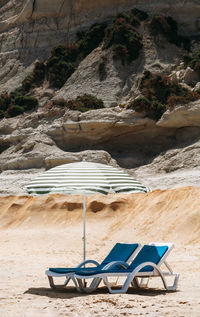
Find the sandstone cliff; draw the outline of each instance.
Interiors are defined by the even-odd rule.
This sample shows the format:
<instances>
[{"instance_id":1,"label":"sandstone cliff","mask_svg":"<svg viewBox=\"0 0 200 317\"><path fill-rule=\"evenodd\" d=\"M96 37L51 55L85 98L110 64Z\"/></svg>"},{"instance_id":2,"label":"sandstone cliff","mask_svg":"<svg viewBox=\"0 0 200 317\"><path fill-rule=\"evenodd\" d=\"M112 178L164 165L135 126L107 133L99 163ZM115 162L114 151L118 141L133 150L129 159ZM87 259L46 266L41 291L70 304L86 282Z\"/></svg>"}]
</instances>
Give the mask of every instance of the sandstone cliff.
<instances>
[{"instance_id":1,"label":"sandstone cliff","mask_svg":"<svg viewBox=\"0 0 200 317\"><path fill-rule=\"evenodd\" d=\"M77 30L82 29L87 29L92 23L112 20L117 12L129 9L135 7L146 11L151 15L161 13L172 15L178 22L183 33L186 29L188 34L199 34L200 30L200 6L199 1L191 0L187 1L179 0L175 2L171 0L166 1L164 0L155 1L143 0L138 1L134 0L113 0L97 2L98 1L74 0L69 0L65 1L61 0L48 1L32 0L22 0L16 1L6 0L0 0L0 41L1 45L0 50L0 63L1 67L0 74L0 84L6 83L10 79L10 85L13 85L13 76L19 75L23 79L24 69L38 58L43 59L47 57L52 47L58 44L66 42L74 38ZM16 84L19 85L20 78Z\"/></svg>"}]
</instances>

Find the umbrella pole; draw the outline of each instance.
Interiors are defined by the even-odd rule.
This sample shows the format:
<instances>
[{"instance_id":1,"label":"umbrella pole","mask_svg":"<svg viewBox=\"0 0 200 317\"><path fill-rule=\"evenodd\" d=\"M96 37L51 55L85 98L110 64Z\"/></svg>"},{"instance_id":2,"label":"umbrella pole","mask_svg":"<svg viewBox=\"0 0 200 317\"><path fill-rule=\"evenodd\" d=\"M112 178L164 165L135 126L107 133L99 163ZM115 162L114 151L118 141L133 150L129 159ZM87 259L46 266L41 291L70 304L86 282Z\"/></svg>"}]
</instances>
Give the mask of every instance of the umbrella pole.
<instances>
[{"instance_id":1,"label":"umbrella pole","mask_svg":"<svg viewBox=\"0 0 200 317\"><path fill-rule=\"evenodd\" d=\"M86 259L86 200L85 191L83 191L83 261L87 260Z\"/></svg>"},{"instance_id":2,"label":"umbrella pole","mask_svg":"<svg viewBox=\"0 0 200 317\"><path fill-rule=\"evenodd\" d=\"M87 260L86 259L86 198L85 191L83 191L83 261ZM86 289L87 283L86 285L86 280L85 281L84 279L83 284ZM84 266L85 268L85 265Z\"/></svg>"}]
</instances>

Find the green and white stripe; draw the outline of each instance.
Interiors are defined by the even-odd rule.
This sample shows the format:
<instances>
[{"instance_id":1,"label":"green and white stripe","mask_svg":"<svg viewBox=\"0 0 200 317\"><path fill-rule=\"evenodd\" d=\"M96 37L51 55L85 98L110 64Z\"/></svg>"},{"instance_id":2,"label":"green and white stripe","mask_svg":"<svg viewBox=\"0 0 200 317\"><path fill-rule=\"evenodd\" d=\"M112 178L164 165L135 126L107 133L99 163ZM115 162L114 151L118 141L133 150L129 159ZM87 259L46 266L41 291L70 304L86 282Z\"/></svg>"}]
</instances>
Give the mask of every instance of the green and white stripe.
<instances>
[{"instance_id":1,"label":"green and white stripe","mask_svg":"<svg viewBox=\"0 0 200 317\"><path fill-rule=\"evenodd\" d=\"M30 194L64 193L68 193L70 194L75 193L79 194L84 191L87 195L97 192L104 194L108 194L110 192L147 192L151 191L149 188L143 185L135 179L130 176L122 171L111 166L97 163L89 162L82 161L82 162L66 164L58 166L47 171L42 174L35 179L28 185L26 187L27 192Z\"/></svg>"}]
</instances>

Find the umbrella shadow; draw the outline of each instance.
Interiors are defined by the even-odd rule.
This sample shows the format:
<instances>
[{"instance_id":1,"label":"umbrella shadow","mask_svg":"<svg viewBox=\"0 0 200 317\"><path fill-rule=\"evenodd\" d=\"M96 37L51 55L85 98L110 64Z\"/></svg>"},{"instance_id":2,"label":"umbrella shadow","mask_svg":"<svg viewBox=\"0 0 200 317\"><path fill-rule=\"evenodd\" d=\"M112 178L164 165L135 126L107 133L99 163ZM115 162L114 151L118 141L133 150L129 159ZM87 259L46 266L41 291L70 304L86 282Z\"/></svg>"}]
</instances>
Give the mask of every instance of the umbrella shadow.
<instances>
[{"instance_id":1,"label":"umbrella shadow","mask_svg":"<svg viewBox=\"0 0 200 317\"><path fill-rule=\"evenodd\" d=\"M53 289L41 287L39 288L30 288L23 293L25 294L29 294L34 295L43 296L51 298L70 299L72 298L89 296L94 295L104 295L102 294L108 295L109 293L107 287L100 287L96 290L91 293L78 293L74 287L68 287L64 289ZM172 292L172 291L163 290L157 289L150 289L152 288L144 289L137 289L131 288L127 291L126 295L133 295L140 296L155 297L161 295L165 295Z\"/></svg>"}]
</instances>

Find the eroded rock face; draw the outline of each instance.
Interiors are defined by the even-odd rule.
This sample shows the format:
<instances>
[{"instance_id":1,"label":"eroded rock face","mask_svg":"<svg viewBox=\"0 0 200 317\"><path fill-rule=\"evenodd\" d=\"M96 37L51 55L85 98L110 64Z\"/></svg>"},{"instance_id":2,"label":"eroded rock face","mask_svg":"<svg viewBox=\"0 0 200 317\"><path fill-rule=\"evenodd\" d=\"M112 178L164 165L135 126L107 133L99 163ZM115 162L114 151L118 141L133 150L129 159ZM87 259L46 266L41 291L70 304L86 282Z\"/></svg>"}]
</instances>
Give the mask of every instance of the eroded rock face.
<instances>
[{"instance_id":1,"label":"eroded rock face","mask_svg":"<svg viewBox=\"0 0 200 317\"><path fill-rule=\"evenodd\" d=\"M151 15L160 13L170 15L177 20L180 26L180 30L187 29L187 34L199 34L200 30L199 23L200 2L196 0L185 1L179 0L175 2L172 0L162 0L158 1L154 0L143 0L139 1L135 0L110 0L106 1L70 0L17 0L0 0L0 40L1 44L0 51L0 83L3 84L15 76L18 78L16 85L12 80L8 86L4 85L1 89L10 89L10 84L14 89L24 77L25 68L33 63L38 57L41 60L46 59L52 47L75 39L76 32L80 29L87 29L96 22L111 21L117 12L128 10L134 7L146 11ZM169 56L169 53L162 56ZM159 61L159 53L157 56Z\"/></svg>"},{"instance_id":2,"label":"eroded rock face","mask_svg":"<svg viewBox=\"0 0 200 317\"><path fill-rule=\"evenodd\" d=\"M154 126L153 121L143 117L139 117L132 111L128 111L120 112L114 109L103 109L91 111L83 114L76 111L68 111L64 112L58 108L48 112L40 111L28 115L23 115L19 116L14 119L4 119L0 121L0 141L1 147L0 162L1 170L10 169L39 168L43 167L48 168L60 164L80 160L86 155L88 158L103 162L110 162L111 158L109 154L101 150L106 148L103 144L107 143L108 149L112 149L114 145L113 142L117 143L120 136L124 140L123 134L135 133L135 130L142 130L147 126ZM89 150L93 152L69 153L67 152L79 152ZM98 150L95 155L94 150Z\"/></svg>"},{"instance_id":3,"label":"eroded rock face","mask_svg":"<svg viewBox=\"0 0 200 317\"><path fill-rule=\"evenodd\" d=\"M163 115L161 119L157 122L157 126L169 128L176 128L189 127L187 126L194 127L200 127L200 102L199 100L192 103L185 105L177 105L174 109L170 110L167 110Z\"/></svg>"},{"instance_id":4,"label":"eroded rock face","mask_svg":"<svg viewBox=\"0 0 200 317\"><path fill-rule=\"evenodd\" d=\"M116 108L101 109L83 113L55 108L48 112L42 110L28 115L26 114L13 118L0 120L0 181L6 185L1 190L0 194L15 194L22 193L26 184L43 170L62 164L84 160L98 162L124 168L133 176L151 188L169 188L175 186L194 185L199 184L197 175L197 171L200 165L200 122L196 120L196 125L191 125L192 109L196 119L199 117L199 108L195 103L191 103L189 113L185 117L180 110L175 116L176 123L168 113L167 125L163 123L166 119L161 119L157 124L143 115L130 110L120 111ZM180 121L184 123L182 128Z\"/></svg>"},{"instance_id":5,"label":"eroded rock face","mask_svg":"<svg viewBox=\"0 0 200 317\"><path fill-rule=\"evenodd\" d=\"M181 83L181 82L185 84L190 86L194 86L200 80L200 76L198 72L196 71L195 71L189 67L185 68L187 69L182 68L181 70L173 71L169 77L172 81L175 81Z\"/></svg>"},{"instance_id":6,"label":"eroded rock face","mask_svg":"<svg viewBox=\"0 0 200 317\"><path fill-rule=\"evenodd\" d=\"M116 164L112 159L116 159L119 165L126 168L134 168L148 163L162 152L181 145L179 144L190 145L200 134L200 123L198 119L200 111L199 104L192 103L187 116L183 114L184 122L181 116L183 112L174 110L177 115L171 118L167 112L157 124L143 114L139 114L132 110L125 110L121 111L117 108L112 108L95 110L84 113L55 108L48 112L41 110L28 115L24 114L13 119L4 119L0 121L0 164L1 170L16 169L41 168L49 168L57 165L84 159L105 163ZM168 116L168 124L164 124L167 114ZM187 131L184 133L184 125ZM182 128L181 133L178 132Z\"/></svg>"},{"instance_id":7,"label":"eroded rock face","mask_svg":"<svg viewBox=\"0 0 200 317\"><path fill-rule=\"evenodd\" d=\"M2 14L1 31L15 24L18 24L30 20L28 19L38 20L44 17L49 19L54 18L66 19L65 23L67 23L67 19L72 19L71 23L76 24L76 25L83 22L90 23L89 18L93 21L112 16L118 12L124 10L129 10L135 6L139 9L148 11L151 14L155 12L158 13L166 13L173 16L179 16L179 21L185 24L189 23L191 30L195 31L199 31L199 4L198 0L193 0L187 1L177 0L175 4L173 0L164 1L164 0L155 1L157 0L142 0L138 1L134 0L112 0L97 2L99 1L85 0L53 0L55 1L47 0L23 0L17 1L5 0L7 1L1 0L2 4L0 10L1 16Z\"/></svg>"}]
</instances>

